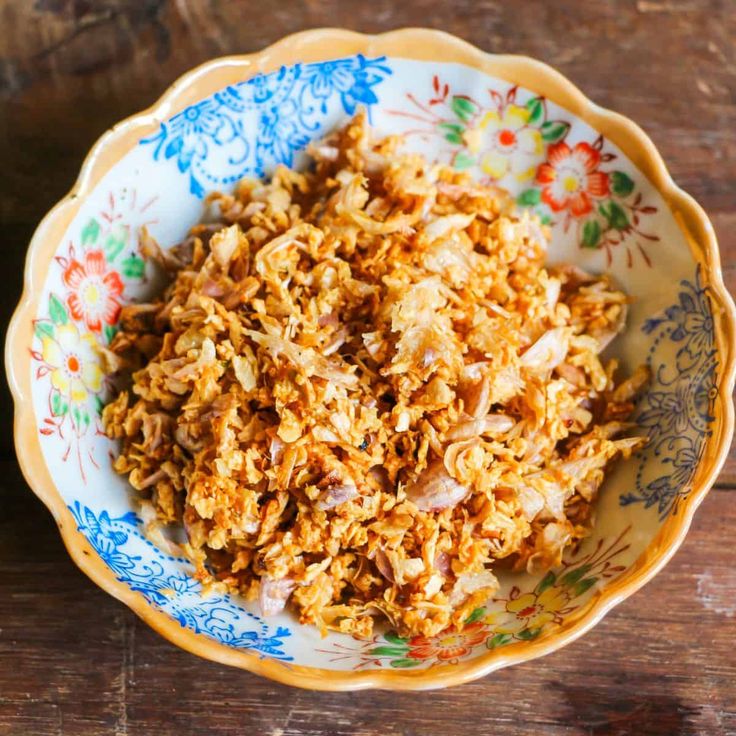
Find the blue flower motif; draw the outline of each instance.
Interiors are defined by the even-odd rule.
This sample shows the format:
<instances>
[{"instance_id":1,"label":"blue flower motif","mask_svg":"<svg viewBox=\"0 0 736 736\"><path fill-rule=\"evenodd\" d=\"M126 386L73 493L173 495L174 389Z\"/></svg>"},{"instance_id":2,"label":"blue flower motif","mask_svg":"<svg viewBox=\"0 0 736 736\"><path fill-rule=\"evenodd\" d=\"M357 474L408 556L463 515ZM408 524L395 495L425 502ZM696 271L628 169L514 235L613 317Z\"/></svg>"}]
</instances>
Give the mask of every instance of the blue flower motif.
<instances>
[{"instance_id":1,"label":"blue flower motif","mask_svg":"<svg viewBox=\"0 0 736 736\"><path fill-rule=\"evenodd\" d=\"M195 579L188 575L180 574L168 576L167 582L168 586L180 596L190 594L199 593L200 587Z\"/></svg>"},{"instance_id":2,"label":"blue flower motif","mask_svg":"<svg viewBox=\"0 0 736 736\"><path fill-rule=\"evenodd\" d=\"M708 288L702 284L700 266L693 281L682 280L677 303L664 310L663 314L647 321L642 329L648 334L659 332L648 354L648 362L653 370L653 385L640 401L637 420L640 425L647 428L650 439L648 447L641 453L635 491L621 496L621 506L641 501L647 508L656 507L661 518L666 517L676 506L678 499L685 497L690 491L692 480L707 439L712 433L713 403L717 395L718 353L715 344L714 325ZM660 474L663 465L671 468L669 472L651 479L652 470ZM673 362L672 346L677 345ZM652 457L659 458L659 462L652 462Z\"/></svg>"},{"instance_id":3,"label":"blue flower motif","mask_svg":"<svg viewBox=\"0 0 736 736\"><path fill-rule=\"evenodd\" d=\"M639 490L638 494L633 493L621 495L620 504L624 506L634 503L643 501L645 508L656 506L660 517L665 517L671 512L679 498L686 497L690 490L690 484L700 459L700 456L695 446L686 440L685 445L679 448L674 456L663 461L673 466L672 472L658 477Z\"/></svg>"},{"instance_id":4,"label":"blue flower motif","mask_svg":"<svg viewBox=\"0 0 736 736\"><path fill-rule=\"evenodd\" d=\"M138 529L142 521L132 512L113 519L105 509L98 514L77 501L69 508L77 523L78 530L84 535L106 564L115 572L117 579L143 595L155 606L177 620L181 626L235 648L255 650L263 655L289 662L293 658L284 652L284 640L292 634L285 627L277 627L275 632L259 617L240 607L228 596L203 596L201 584L180 568L188 562L169 557L145 539ZM143 543L151 552L146 558L138 554L131 554L130 547Z\"/></svg>"},{"instance_id":5,"label":"blue flower motif","mask_svg":"<svg viewBox=\"0 0 736 736\"><path fill-rule=\"evenodd\" d=\"M381 80L381 74L390 74L390 69L379 60L368 62L361 54L354 58L323 62L318 64L309 65L306 70L305 77L309 84L309 90L314 98L321 101L321 112L327 113L326 101L335 93L339 96L346 112L352 115L358 104L369 106L377 102L378 98L372 88Z\"/></svg>"},{"instance_id":6,"label":"blue flower motif","mask_svg":"<svg viewBox=\"0 0 736 736\"><path fill-rule=\"evenodd\" d=\"M687 381L679 382L672 391L651 391L647 397L647 408L638 415L637 423L644 427L656 427L659 433L668 433L673 431L677 433L684 432L687 428L689 423L688 396L689 386Z\"/></svg>"},{"instance_id":7,"label":"blue flower motif","mask_svg":"<svg viewBox=\"0 0 736 736\"><path fill-rule=\"evenodd\" d=\"M686 280L681 281L681 290L677 304L671 306L664 311L664 316L650 319L644 324L644 333L650 333L662 325L668 325L670 329L670 339L675 342L685 342L679 353L686 352L690 357L696 359L704 351L710 351L714 343L714 327L712 311L708 294L701 281L701 271L698 267L693 283Z\"/></svg>"},{"instance_id":8,"label":"blue flower motif","mask_svg":"<svg viewBox=\"0 0 736 736\"><path fill-rule=\"evenodd\" d=\"M262 111L259 123L259 133L258 144L260 156L264 161L267 155L275 162L291 166L295 152L304 148L309 141L309 137L299 129L298 122L295 116L297 109L296 103L292 100L287 100L280 105L267 108Z\"/></svg>"},{"instance_id":9,"label":"blue flower motif","mask_svg":"<svg viewBox=\"0 0 736 736\"><path fill-rule=\"evenodd\" d=\"M369 108L379 100L375 88L392 72L384 58L370 59L358 55L347 58L305 65L297 64L267 75L259 74L241 83L226 87L208 98L187 108L162 124L156 134L141 140L141 144L154 144L153 160L175 161L179 172L188 174L191 194L202 198L208 188L220 188L247 175L262 177L267 169L276 164L292 165L295 153L305 148L308 142L321 133L330 119L335 119L340 112L352 115L359 103Z\"/></svg>"}]
</instances>

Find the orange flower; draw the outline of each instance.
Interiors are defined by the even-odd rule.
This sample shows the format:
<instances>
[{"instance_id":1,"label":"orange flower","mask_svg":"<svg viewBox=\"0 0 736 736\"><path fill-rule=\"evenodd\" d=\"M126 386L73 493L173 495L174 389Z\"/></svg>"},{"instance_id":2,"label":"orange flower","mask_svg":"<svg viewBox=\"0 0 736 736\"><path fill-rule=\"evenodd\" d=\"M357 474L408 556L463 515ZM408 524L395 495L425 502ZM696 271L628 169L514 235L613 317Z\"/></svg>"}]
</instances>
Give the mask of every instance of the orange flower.
<instances>
[{"instance_id":1,"label":"orange flower","mask_svg":"<svg viewBox=\"0 0 736 736\"><path fill-rule=\"evenodd\" d=\"M460 633L452 627L432 638L421 636L414 637L408 641L409 651L406 656L413 659L425 659L436 658L444 661L458 659L470 653L475 646L483 642L487 636L487 630L483 623L477 622L465 626Z\"/></svg>"},{"instance_id":2,"label":"orange flower","mask_svg":"<svg viewBox=\"0 0 736 736\"><path fill-rule=\"evenodd\" d=\"M537 171L537 182L543 185L541 198L555 213L567 209L575 217L583 216L592 210L591 198L602 198L609 194L609 178L606 173L597 171L601 156L600 152L586 142L577 143L573 149L563 141L548 147L548 161L540 165Z\"/></svg>"},{"instance_id":3,"label":"orange flower","mask_svg":"<svg viewBox=\"0 0 736 736\"><path fill-rule=\"evenodd\" d=\"M103 321L109 325L115 324L121 307L118 300L123 290L123 284L117 272L113 270L108 270L104 253L100 250L91 250L84 255L84 264L75 259L71 260L63 274L63 280L66 286L73 290L67 298L67 304L71 313L75 320L84 321L89 330L100 332Z\"/></svg>"}]
</instances>

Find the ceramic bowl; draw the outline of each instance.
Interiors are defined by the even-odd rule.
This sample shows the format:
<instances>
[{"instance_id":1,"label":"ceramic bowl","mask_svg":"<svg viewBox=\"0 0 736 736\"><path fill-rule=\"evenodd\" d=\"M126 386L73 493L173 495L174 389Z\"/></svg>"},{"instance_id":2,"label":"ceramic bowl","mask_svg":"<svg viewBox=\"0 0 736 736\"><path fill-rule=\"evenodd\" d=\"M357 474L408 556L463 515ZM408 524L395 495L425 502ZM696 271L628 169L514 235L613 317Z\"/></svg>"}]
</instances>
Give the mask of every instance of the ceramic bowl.
<instances>
[{"instance_id":1,"label":"ceramic bowl","mask_svg":"<svg viewBox=\"0 0 736 736\"><path fill-rule=\"evenodd\" d=\"M300 687L341 690L373 687L417 690L466 682L504 666L546 654L575 639L660 570L682 542L694 512L717 475L727 453L733 428L734 307L724 287L713 229L701 208L674 184L652 142L632 121L596 106L555 70L526 57L489 55L442 32L409 29L372 37L339 30L316 30L292 36L259 53L210 61L179 79L152 108L115 126L94 145L70 194L47 215L33 237L26 266L25 290L8 332L5 363L16 404L15 434L18 457L29 484L52 511L72 559L101 587L121 600L164 636L193 653ZM496 597L474 612L461 632L407 639L387 630L366 641L332 633L324 638L286 613L266 620L236 596L203 596L187 562L168 555L144 537L129 487L111 468L112 445L101 433L100 410L109 391L95 347L112 339L120 305L150 292L152 270L138 252L138 232L145 224L161 243L174 245L201 216L207 191L231 188L242 176L266 176L275 164L300 165L306 144L350 117L359 105L366 107L380 133L405 133L408 146L509 189L522 207L534 209L552 228L551 260L572 262L594 272L610 272L634 299L628 326L611 351L629 370L646 360L655 378L637 408L637 420L652 440L632 461L619 464L602 489L594 534L559 567L541 576L507 574Z\"/></svg>"}]
</instances>

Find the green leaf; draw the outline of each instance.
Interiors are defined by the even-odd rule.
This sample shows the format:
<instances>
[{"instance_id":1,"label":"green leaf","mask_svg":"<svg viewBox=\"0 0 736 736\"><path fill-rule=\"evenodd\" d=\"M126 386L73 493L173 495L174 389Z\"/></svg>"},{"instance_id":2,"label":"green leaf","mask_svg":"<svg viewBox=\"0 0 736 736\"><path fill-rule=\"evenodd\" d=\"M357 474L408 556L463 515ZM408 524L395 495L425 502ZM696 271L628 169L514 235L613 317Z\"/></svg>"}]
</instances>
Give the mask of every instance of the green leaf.
<instances>
[{"instance_id":1,"label":"green leaf","mask_svg":"<svg viewBox=\"0 0 736 736\"><path fill-rule=\"evenodd\" d=\"M401 637L395 632L391 631L384 634L384 639L389 642L394 644L401 645L405 645L407 640L407 639Z\"/></svg>"},{"instance_id":2,"label":"green leaf","mask_svg":"<svg viewBox=\"0 0 736 736\"><path fill-rule=\"evenodd\" d=\"M629 226L629 222L626 213L620 205L613 201L609 201L599 206L599 211L607 220L611 228L619 230L626 230Z\"/></svg>"},{"instance_id":3,"label":"green leaf","mask_svg":"<svg viewBox=\"0 0 736 736\"><path fill-rule=\"evenodd\" d=\"M125 247L127 242L126 232L122 229L117 229L110 233L105 240L104 248L106 257L108 262L113 262Z\"/></svg>"},{"instance_id":4,"label":"green leaf","mask_svg":"<svg viewBox=\"0 0 736 736\"><path fill-rule=\"evenodd\" d=\"M139 257L135 255L131 255L123 260L121 264L121 272L126 278L133 279L141 279L145 272L145 262Z\"/></svg>"},{"instance_id":5,"label":"green leaf","mask_svg":"<svg viewBox=\"0 0 736 736\"><path fill-rule=\"evenodd\" d=\"M44 337L48 337L53 339L54 335L54 330L53 325L47 322L39 322L41 321L35 323L34 330L36 336L40 339Z\"/></svg>"},{"instance_id":6,"label":"green leaf","mask_svg":"<svg viewBox=\"0 0 736 736\"><path fill-rule=\"evenodd\" d=\"M81 231L81 242L85 245L90 244L95 242L99 236L101 228L98 222L93 218L91 218Z\"/></svg>"},{"instance_id":7,"label":"green leaf","mask_svg":"<svg viewBox=\"0 0 736 736\"><path fill-rule=\"evenodd\" d=\"M535 592L538 594L540 594L553 585L556 581L556 576L554 572L550 570L546 574L536 587Z\"/></svg>"},{"instance_id":8,"label":"green leaf","mask_svg":"<svg viewBox=\"0 0 736 736\"><path fill-rule=\"evenodd\" d=\"M464 131L464 127L460 124L443 122L438 125L438 128L444 132L444 138L449 142L456 144L462 144L463 140L462 135Z\"/></svg>"},{"instance_id":9,"label":"green leaf","mask_svg":"<svg viewBox=\"0 0 736 736\"><path fill-rule=\"evenodd\" d=\"M69 408L68 404L58 391L54 390L52 393L50 399L51 410L53 415L58 416L62 416L66 414Z\"/></svg>"},{"instance_id":10,"label":"green leaf","mask_svg":"<svg viewBox=\"0 0 736 736\"><path fill-rule=\"evenodd\" d=\"M378 656L384 655L394 657L401 657L405 656L408 650L407 647L402 647L379 646L370 650L370 654Z\"/></svg>"},{"instance_id":11,"label":"green leaf","mask_svg":"<svg viewBox=\"0 0 736 736\"><path fill-rule=\"evenodd\" d=\"M465 624L469 624L474 622L482 618L486 614L486 610L484 607L480 607L473 610L471 614L465 619Z\"/></svg>"},{"instance_id":12,"label":"green leaf","mask_svg":"<svg viewBox=\"0 0 736 736\"><path fill-rule=\"evenodd\" d=\"M561 578L561 583L566 586L573 585L583 578L591 568L591 564L585 564L578 568L570 571Z\"/></svg>"},{"instance_id":13,"label":"green leaf","mask_svg":"<svg viewBox=\"0 0 736 736\"><path fill-rule=\"evenodd\" d=\"M500 633L495 635L491 638L486 641L486 648L491 649L507 644L512 638L510 634Z\"/></svg>"},{"instance_id":14,"label":"green leaf","mask_svg":"<svg viewBox=\"0 0 736 736\"><path fill-rule=\"evenodd\" d=\"M620 171L615 171L611 173L612 191L617 195L623 197L628 196L633 190L635 185L633 180L625 173Z\"/></svg>"},{"instance_id":15,"label":"green leaf","mask_svg":"<svg viewBox=\"0 0 736 736\"><path fill-rule=\"evenodd\" d=\"M519 639L526 640L531 640L539 636L541 632L541 628L532 629L526 628L517 633L516 635Z\"/></svg>"},{"instance_id":16,"label":"green leaf","mask_svg":"<svg viewBox=\"0 0 736 736\"><path fill-rule=\"evenodd\" d=\"M542 214L540 218L540 223L544 225L551 225L553 221L551 216L548 214Z\"/></svg>"},{"instance_id":17,"label":"green leaf","mask_svg":"<svg viewBox=\"0 0 736 736\"><path fill-rule=\"evenodd\" d=\"M593 219L586 222L583 228L583 246L589 248L596 248L599 242L601 234L601 229L597 220Z\"/></svg>"},{"instance_id":18,"label":"green leaf","mask_svg":"<svg viewBox=\"0 0 736 736\"><path fill-rule=\"evenodd\" d=\"M390 661L390 666L396 668L405 668L414 667L420 664L420 660L411 659L407 658L403 658Z\"/></svg>"},{"instance_id":19,"label":"green leaf","mask_svg":"<svg viewBox=\"0 0 736 736\"><path fill-rule=\"evenodd\" d=\"M475 164L475 158L461 150L454 158L453 164L456 169L465 169L470 167Z\"/></svg>"},{"instance_id":20,"label":"green leaf","mask_svg":"<svg viewBox=\"0 0 736 736\"><path fill-rule=\"evenodd\" d=\"M597 578L591 577L593 578L586 578L582 580L576 585L574 589L574 593L576 597L582 595L589 589L597 583Z\"/></svg>"},{"instance_id":21,"label":"green leaf","mask_svg":"<svg viewBox=\"0 0 736 736\"><path fill-rule=\"evenodd\" d=\"M81 413L81 417L83 424L88 428L91 422L91 418L89 414L85 409Z\"/></svg>"},{"instance_id":22,"label":"green leaf","mask_svg":"<svg viewBox=\"0 0 736 736\"><path fill-rule=\"evenodd\" d=\"M93 402L97 415L101 415L104 407L104 403L101 398L97 395L93 395Z\"/></svg>"},{"instance_id":23,"label":"green leaf","mask_svg":"<svg viewBox=\"0 0 736 736\"><path fill-rule=\"evenodd\" d=\"M79 408L73 404L71 413L75 424L78 428L81 424L81 416Z\"/></svg>"},{"instance_id":24,"label":"green leaf","mask_svg":"<svg viewBox=\"0 0 736 736\"><path fill-rule=\"evenodd\" d=\"M539 204L541 200L541 192L537 189L527 189L520 193L517 198L517 203L522 206L533 206Z\"/></svg>"},{"instance_id":25,"label":"green leaf","mask_svg":"<svg viewBox=\"0 0 736 736\"><path fill-rule=\"evenodd\" d=\"M103 334L105 341L109 344L112 340L118 330L117 326L110 325L105 323L103 330Z\"/></svg>"},{"instance_id":26,"label":"green leaf","mask_svg":"<svg viewBox=\"0 0 736 736\"><path fill-rule=\"evenodd\" d=\"M462 134L465 128L462 124L446 122L442 122L437 125L440 129L446 132L454 132L460 134Z\"/></svg>"},{"instance_id":27,"label":"green leaf","mask_svg":"<svg viewBox=\"0 0 736 736\"><path fill-rule=\"evenodd\" d=\"M471 119L473 115L477 112L477 105L473 102L463 97L453 96L451 104L451 108L458 118L465 122Z\"/></svg>"},{"instance_id":28,"label":"green leaf","mask_svg":"<svg viewBox=\"0 0 736 736\"><path fill-rule=\"evenodd\" d=\"M570 124L563 121L545 121L541 127L541 133L543 140L549 143L554 143L559 141L566 135L570 128Z\"/></svg>"},{"instance_id":29,"label":"green leaf","mask_svg":"<svg viewBox=\"0 0 736 736\"><path fill-rule=\"evenodd\" d=\"M49 315L54 324L59 325L65 325L68 321L68 315L65 307L59 298L52 294L49 299Z\"/></svg>"},{"instance_id":30,"label":"green leaf","mask_svg":"<svg viewBox=\"0 0 736 736\"><path fill-rule=\"evenodd\" d=\"M536 124L542 119L544 112L544 106L542 98L538 97L528 100L525 106L530 113L528 123L532 125Z\"/></svg>"}]
</instances>

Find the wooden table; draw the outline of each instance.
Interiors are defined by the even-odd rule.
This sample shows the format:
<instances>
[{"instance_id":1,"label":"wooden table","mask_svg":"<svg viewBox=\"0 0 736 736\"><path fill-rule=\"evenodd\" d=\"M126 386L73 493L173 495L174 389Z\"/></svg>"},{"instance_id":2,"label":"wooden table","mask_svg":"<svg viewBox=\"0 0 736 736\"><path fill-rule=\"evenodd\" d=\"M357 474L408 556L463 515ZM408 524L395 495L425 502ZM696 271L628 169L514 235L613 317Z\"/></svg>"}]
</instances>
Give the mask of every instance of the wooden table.
<instances>
[{"instance_id":1,"label":"wooden table","mask_svg":"<svg viewBox=\"0 0 736 736\"><path fill-rule=\"evenodd\" d=\"M15 464L10 428L11 402L5 391L0 408L5 431L0 442L0 733L20 736L114 734L208 734L383 736L442 734L708 735L736 734L736 534L736 455L732 455L717 485L700 510L685 544L664 572L579 641L557 653L460 688L428 693L319 694L286 688L245 673L203 661L173 647L85 578L68 559L49 514L26 487ZM148 105L183 71L212 56L256 50L291 31L328 24L372 32L408 25L427 25L450 31L487 50L530 54L555 65L596 101L636 119L654 139L677 181L709 210L720 239L726 278L732 292L736 284L736 4L731 0L623 0L619 2L447 0L309 0L266 3L215 0L0 0L0 147L2 164L1 228L7 285L0 293L1 316L6 320L18 297L26 245L39 218L68 190L91 143L112 123Z\"/></svg>"}]
</instances>

